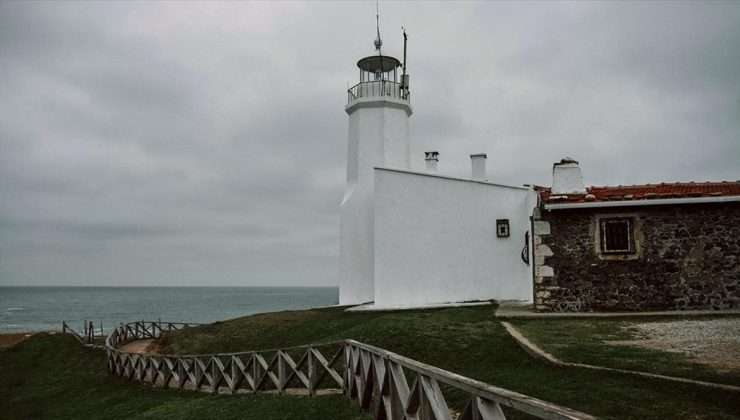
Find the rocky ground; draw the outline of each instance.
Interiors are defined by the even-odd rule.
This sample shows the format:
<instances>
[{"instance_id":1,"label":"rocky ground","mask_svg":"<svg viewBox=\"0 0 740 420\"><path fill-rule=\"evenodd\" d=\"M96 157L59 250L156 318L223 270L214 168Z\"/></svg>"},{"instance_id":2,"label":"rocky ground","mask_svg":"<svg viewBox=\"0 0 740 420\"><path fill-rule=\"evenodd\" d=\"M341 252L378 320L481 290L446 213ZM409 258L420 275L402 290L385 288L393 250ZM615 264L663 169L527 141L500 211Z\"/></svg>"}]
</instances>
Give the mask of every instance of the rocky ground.
<instances>
[{"instance_id":1,"label":"rocky ground","mask_svg":"<svg viewBox=\"0 0 740 420\"><path fill-rule=\"evenodd\" d=\"M620 343L666 351L683 353L689 355L698 362L709 365L719 371L740 374L740 318L725 318L723 319L689 320L639 323L625 327L636 333L641 339L621 342Z\"/></svg>"}]
</instances>

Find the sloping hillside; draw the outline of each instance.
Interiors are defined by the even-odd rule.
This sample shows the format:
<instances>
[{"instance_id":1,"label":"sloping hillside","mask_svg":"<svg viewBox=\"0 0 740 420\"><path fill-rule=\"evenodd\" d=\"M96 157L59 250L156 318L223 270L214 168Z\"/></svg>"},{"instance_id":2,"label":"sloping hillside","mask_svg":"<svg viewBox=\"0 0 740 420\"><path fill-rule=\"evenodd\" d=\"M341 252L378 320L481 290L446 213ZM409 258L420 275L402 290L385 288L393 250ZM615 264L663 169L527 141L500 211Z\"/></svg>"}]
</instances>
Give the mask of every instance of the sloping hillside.
<instances>
[{"instance_id":1,"label":"sloping hillside","mask_svg":"<svg viewBox=\"0 0 740 420\"><path fill-rule=\"evenodd\" d=\"M327 412L339 419L369 419L368 415L362 413L342 395L328 395L315 397L262 395L213 396L201 393L158 389L109 375L106 369L104 351L85 348L69 335L37 334L9 349L0 351L0 419L58 418L83 419L92 418L163 419L327 419Z\"/></svg>"},{"instance_id":2,"label":"sloping hillside","mask_svg":"<svg viewBox=\"0 0 740 420\"><path fill-rule=\"evenodd\" d=\"M160 351L166 353L192 354L274 348L348 338L374 345L476 379L605 418L740 418L740 407L736 402L739 395L694 386L581 369L552 367L533 360L512 340L494 317L494 306L485 306L409 312L346 314L341 307L301 311L290 311L250 316L191 329L169 333L160 341Z\"/></svg>"}]
</instances>

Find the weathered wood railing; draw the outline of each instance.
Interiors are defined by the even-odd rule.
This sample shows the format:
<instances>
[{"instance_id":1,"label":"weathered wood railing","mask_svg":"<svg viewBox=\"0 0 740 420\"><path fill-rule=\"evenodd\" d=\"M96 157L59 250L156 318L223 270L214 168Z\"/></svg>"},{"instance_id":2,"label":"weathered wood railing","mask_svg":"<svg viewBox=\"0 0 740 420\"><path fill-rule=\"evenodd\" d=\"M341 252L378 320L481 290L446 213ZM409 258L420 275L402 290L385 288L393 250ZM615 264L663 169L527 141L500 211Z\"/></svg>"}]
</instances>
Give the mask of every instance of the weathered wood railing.
<instances>
[{"instance_id":1,"label":"weathered wood railing","mask_svg":"<svg viewBox=\"0 0 740 420\"><path fill-rule=\"evenodd\" d=\"M331 386L342 390L344 380L335 366L343 361L343 342L270 350L234 353L180 356L174 355L149 355L120 351L119 346L135 340L155 338L167 331L190 327L195 324L137 322L123 325L115 329L106 342L108 366L111 373L166 387L185 388L219 393L256 392L274 390L282 394L289 388L303 388L313 395L321 387ZM333 354L328 361L323 354Z\"/></svg>"},{"instance_id":2,"label":"weathered wood railing","mask_svg":"<svg viewBox=\"0 0 740 420\"><path fill-rule=\"evenodd\" d=\"M62 332L71 334L76 338L82 343L89 346L95 346L96 338L101 341L106 338L102 331L102 324L101 327L101 333L97 335L95 333L95 329L92 321L85 320L83 324L83 333L81 334L79 333L66 323L66 321L62 321Z\"/></svg>"},{"instance_id":3,"label":"weathered wood railing","mask_svg":"<svg viewBox=\"0 0 740 420\"><path fill-rule=\"evenodd\" d=\"M119 347L131 341L155 338L165 332L189 327L195 324L148 322L136 322L119 326L106 339L107 364L111 373L167 388L190 389L219 393L258 392L273 390L283 395L288 389L301 389L313 396L322 388L340 390L364 409L372 410L376 419L443 420L505 419L504 409L522 412L544 419L595 419L589 415L465 377L410 359L388 351L352 340L344 340L312 345L261 351L200 355L149 355L122 351ZM455 395L453 406L449 406L443 394L442 387Z\"/></svg>"},{"instance_id":4,"label":"weathered wood railing","mask_svg":"<svg viewBox=\"0 0 740 420\"><path fill-rule=\"evenodd\" d=\"M82 343L87 344L85 339L78 333L72 328L68 325L67 325L65 321L62 321L62 332L66 334L70 334L76 338Z\"/></svg>"},{"instance_id":5,"label":"weathered wood railing","mask_svg":"<svg viewBox=\"0 0 740 420\"><path fill-rule=\"evenodd\" d=\"M352 340L345 340L345 355L348 368L345 372L345 392L352 398L356 398L362 408L373 408L376 418L391 419L456 419L460 420L485 419L506 419L502 407L506 407L544 419L594 419L595 417L518 393L494 386L416 361L382 349ZM441 389L440 383L468 395L457 416L453 417L451 411L457 411L448 406Z\"/></svg>"}]
</instances>

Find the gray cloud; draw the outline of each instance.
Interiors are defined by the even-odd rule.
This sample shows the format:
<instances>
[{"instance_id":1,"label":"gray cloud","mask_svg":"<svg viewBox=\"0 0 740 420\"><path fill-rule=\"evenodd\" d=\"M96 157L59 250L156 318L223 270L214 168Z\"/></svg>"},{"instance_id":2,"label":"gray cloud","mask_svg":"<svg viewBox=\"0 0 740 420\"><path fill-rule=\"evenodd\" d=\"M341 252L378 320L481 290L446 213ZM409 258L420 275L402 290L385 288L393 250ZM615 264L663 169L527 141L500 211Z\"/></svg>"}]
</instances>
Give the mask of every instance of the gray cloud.
<instances>
[{"instance_id":1,"label":"gray cloud","mask_svg":"<svg viewBox=\"0 0 740 420\"><path fill-rule=\"evenodd\" d=\"M0 2L0 235L0 284L205 285L328 285L337 284L338 204L342 195L346 149L345 85L356 83L356 59L371 53L375 30L374 3L262 3ZM401 56L400 26L410 31L409 63L415 112L411 125L413 166L420 170L423 150L441 151L440 172L467 176L470 152L489 153L489 178L503 182L549 184L551 163L568 154L580 160L588 184L740 179L740 6L731 2L632 3L382 2L381 21L386 52Z\"/></svg>"}]
</instances>

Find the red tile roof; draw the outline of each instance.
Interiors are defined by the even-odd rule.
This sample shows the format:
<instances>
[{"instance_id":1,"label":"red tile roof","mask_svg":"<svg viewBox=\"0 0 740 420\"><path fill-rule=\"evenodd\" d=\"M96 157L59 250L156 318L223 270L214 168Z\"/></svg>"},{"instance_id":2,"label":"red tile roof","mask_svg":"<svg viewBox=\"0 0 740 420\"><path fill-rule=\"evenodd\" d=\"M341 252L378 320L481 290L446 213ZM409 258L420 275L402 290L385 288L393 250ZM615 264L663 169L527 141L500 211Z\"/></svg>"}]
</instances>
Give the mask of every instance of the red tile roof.
<instances>
[{"instance_id":1,"label":"red tile roof","mask_svg":"<svg viewBox=\"0 0 740 420\"><path fill-rule=\"evenodd\" d=\"M597 186L587 187L587 194L552 195L550 188L542 187L537 188L544 204L566 204L593 202L628 201L635 201L653 199L682 198L707 197L740 196L740 181L722 181L724 182L686 183L669 183L623 186Z\"/></svg>"}]
</instances>

